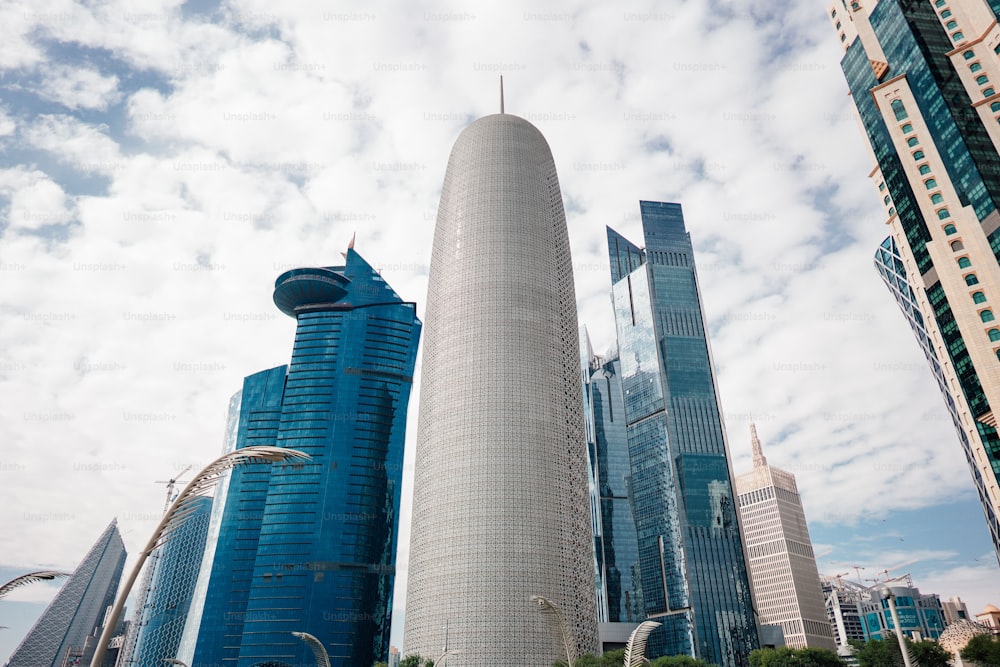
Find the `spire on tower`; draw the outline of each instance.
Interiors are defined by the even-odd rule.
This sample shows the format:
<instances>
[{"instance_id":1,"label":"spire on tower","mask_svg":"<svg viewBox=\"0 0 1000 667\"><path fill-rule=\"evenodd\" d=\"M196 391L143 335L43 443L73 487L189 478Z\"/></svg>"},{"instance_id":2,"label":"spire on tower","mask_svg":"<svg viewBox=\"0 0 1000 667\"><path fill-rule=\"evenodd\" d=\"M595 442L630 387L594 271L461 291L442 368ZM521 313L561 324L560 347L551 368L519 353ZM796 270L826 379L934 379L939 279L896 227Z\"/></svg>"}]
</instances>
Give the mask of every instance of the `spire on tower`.
<instances>
[{"instance_id":1,"label":"spire on tower","mask_svg":"<svg viewBox=\"0 0 1000 667\"><path fill-rule=\"evenodd\" d=\"M356 236L356 231L352 236L352 238L349 243L348 246L348 250L353 249L355 244ZM341 254L345 259L346 261L347 256L347 252L342 252Z\"/></svg>"},{"instance_id":2,"label":"spire on tower","mask_svg":"<svg viewBox=\"0 0 1000 667\"><path fill-rule=\"evenodd\" d=\"M751 419L750 424L751 437L753 454L753 464L754 468L767 467L767 460L763 454L761 444L756 431L755 423Z\"/></svg>"},{"instance_id":3,"label":"spire on tower","mask_svg":"<svg viewBox=\"0 0 1000 667\"><path fill-rule=\"evenodd\" d=\"M503 78L500 74L500 113L503 114L504 112L504 99L503 82Z\"/></svg>"}]
</instances>

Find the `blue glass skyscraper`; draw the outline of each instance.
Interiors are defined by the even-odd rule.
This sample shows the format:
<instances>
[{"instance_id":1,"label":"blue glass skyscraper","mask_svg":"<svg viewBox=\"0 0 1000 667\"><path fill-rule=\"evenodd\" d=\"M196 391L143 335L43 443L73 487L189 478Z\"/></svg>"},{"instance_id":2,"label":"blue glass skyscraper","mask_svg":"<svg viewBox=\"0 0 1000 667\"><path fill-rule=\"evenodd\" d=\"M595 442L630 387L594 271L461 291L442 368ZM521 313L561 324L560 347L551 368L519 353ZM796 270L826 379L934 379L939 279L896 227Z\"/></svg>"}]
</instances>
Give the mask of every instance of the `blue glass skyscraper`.
<instances>
[{"instance_id":1,"label":"blue glass skyscraper","mask_svg":"<svg viewBox=\"0 0 1000 667\"><path fill-rule=\"evenodd\" d=\"M609 228L608 237L631 475L631 496L638 541L639 565L645 617L664 623L650 638L650 655L688 654L725 667L748 664L748 655L758 644L749 582L740 533L728 452L697 280L692 247L679 204L642 201L640 207L645 245L642 249Z\"/></svg>"},{"instance_id":2,"label":"blue glass skyscraper","mask_svg":"<svg viewBox=\"0 0 1000 667\"><path fill-rule=\"evenodd\" d=\"M406 412L421 325L412 302L404 302L360 255L349 248L344 266L290 270L278 277L273 300L280 310L298 321L291 363L247 377L242 391L235 447L267 444L303 450L313 458L305 465L244 468L233 472L226 493L208 579L191 666L208 665L311 664L309 648L290 633L303 631L319 638L336 667L368 667L388 655Z\"/></svg>"},{"instance_id":3,"label":"blue glass skyscraper","mask_svg":"<svg viewBox=\"0 0 1000 667\"><path fill-rule=\"evenodd\" d=\"M631 632L645 617L638 566L638 547L629 489L631 476L620 365L618 357L608 360L593 353L588 335L584 331L582 349L585 427L587 436L595 558L599 632L602 648L609 650L625 644Z\"/></svg>"}]
</instances>

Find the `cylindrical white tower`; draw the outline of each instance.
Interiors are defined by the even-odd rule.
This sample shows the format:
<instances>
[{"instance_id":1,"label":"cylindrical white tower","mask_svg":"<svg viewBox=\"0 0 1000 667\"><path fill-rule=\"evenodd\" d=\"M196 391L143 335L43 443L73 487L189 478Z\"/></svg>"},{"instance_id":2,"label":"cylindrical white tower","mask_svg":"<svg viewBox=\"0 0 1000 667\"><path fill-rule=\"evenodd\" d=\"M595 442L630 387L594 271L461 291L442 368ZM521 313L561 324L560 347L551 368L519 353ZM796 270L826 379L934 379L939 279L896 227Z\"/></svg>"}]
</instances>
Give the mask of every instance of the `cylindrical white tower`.
<instances>
[{"instance_id":1,"label":"cylindrical white tower","mask_svg":"<svg viewBox=\"0 0 1000 667\"><path fill-rule=\"evenodd\" d=\"M542 134L525 119L503 113L479 119L462 132L451 152L440 201L429 278L403 653L434 659L447 647L449 667L480 665L546 665L566 656L531 597L543 596L560 607L577 654L598 650L575 292L565 216L553 157Z\"/></svg>"}]
</instances>

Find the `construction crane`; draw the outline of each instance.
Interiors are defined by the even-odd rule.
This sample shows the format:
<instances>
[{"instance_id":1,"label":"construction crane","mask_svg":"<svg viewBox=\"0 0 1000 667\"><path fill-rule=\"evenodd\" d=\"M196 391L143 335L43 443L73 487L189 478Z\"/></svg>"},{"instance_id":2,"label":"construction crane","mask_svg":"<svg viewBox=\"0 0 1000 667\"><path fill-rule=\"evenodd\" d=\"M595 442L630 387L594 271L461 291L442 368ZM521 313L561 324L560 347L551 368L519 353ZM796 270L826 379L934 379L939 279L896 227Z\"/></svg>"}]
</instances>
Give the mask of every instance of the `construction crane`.
<instances>
[{"instance_id":1,"label":"construction crane","mask_svg":"<svg viewBox=\"0 0 1000 667\"><path fill-rule=\"evenodd\" d=\"M837 582L837 588L842 591L843 587L843 583L842 578L850 573L846 572L844 573L840 573L832 576L831 578Z\"/></svg>"},{"instance_id":2,"label":"construction crane","mask_svg":"<svg viewBox=\"0 0 1000 667\"><path fill-rule=\"evenodd\" d=\"M177 484L184 484L188 482L179 479L181 476L192 468L192 466L188 465L173 478L165 481L159 480L154 483L166 484L166 497L163 512L165 514L171 503L175 498L174 489Z\"/></svg>"},{"instance_id":3,"label":"construction crane","mask_svg":"<svg viewBox=\"0 0 1000 667\"><path fill-rule=\"evenodd\" d=\"M857 578L858 583L862 585L862 579L860 573L860 571L865 569L867 569L861 566L853 565L851 567L855 570Z\"/></svg>"}]
</instances>

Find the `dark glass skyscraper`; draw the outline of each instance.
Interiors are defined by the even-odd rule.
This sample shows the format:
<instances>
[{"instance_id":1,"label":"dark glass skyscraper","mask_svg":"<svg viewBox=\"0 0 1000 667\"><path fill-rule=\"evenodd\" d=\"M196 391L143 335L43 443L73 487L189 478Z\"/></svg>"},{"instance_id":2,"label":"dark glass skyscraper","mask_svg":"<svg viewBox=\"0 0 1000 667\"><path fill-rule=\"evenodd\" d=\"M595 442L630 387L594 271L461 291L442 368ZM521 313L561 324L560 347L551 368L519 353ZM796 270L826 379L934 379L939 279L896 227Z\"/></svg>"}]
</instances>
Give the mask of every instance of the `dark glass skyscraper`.
<instances>
[{"instance_id":1,"label":"dark glass skyscraper","mask_svg":"<svg viewBox=\"0 0 1000 667\"><path fill-rule=\"evenodd\" d=\"M82 664L92 655L97 638L94 633L101 628L107 609L113 605L126 558L126 552L117 524L117 520L113 520L91 548L77 568L15 651L8 662L8 667L61 667L65 665Z\"/></svg>"},{"instance_id":2,"label":"dark glass skyscraper","mask_svg":"<svg viewBox=\"0 0 1000 667\"><path fill-rule=\"evenodd\" d=\"M640 206L645 245L642 249L609 228L608 238L631 473L631 495L638 541L639 567L645 616L664 623L650 638L650 655L688 654L725 667L748 664L748 655L758 644L748 577L739 527L730 464L697 280L692 247L679 204L642 201Z\"/></svg>"},{"instance_id":3,"label":"dark glass skyscraper","mask_svg":"<svg viewBox=\"0 0 1000 667\"><path fill-rule=\"evenodd\" d=\"M345 266L292 270L278 277L273 300L280 310L298 321L291 365L257 373L244 380L235 447L267 444L297 449L312 455L305 465L252 466L232 471L211 563L204 605L195 616L200 626L190 666L230 664L245 667L267 663L310 664L310 649L290 633L304 631L320 639L335 666L368 667L388 655L406 412L420 329L413 303L403 301L362 257L349 248Z\"/></svg>"},{"instance_id":4,"label":"dark glass skyscraper","mask_svg":"<svg viewBox=\"0 0 1000 667\"><path fill-rule=\"evenodd\" d=\"M833 0L827 11L846 53L841 62L856 112L875 163L869 176L882 201L891 239L876 253L876 264L915 332L945 397L976 486L998 558L1000 553L1000 438L994 406L1000 405L1000 327L995 319L1000 302L1000 98L1000 32L997 28L998 0L881 0L878 4L861 0Z\"/></svg>"},{"instance_id":5,"label":"dark glass skyscraper","mask_svg":"<svg viewBox=\"0 0 1000 667\"><path fill-rule=\"evenodd\" d=\"M584 409L588 449L593 531L594 538L599 631L602 647L609 650L626 642L630 633L645 617L638 563L638 547L629 491L631 475L624 404L621 382L621 365L617 356L609 360L593 354L588 336L583 333L583 371Z\"/></svg>"},{"instance_id":6,"label":"dark glass skyscraper","mask_svg":"<svg viewBox=\"0 0 1000 667\"><path fill-rule=\"evenodd\" d=\"M148 585L137 600L137 610L126 640L122 657L118 662L118 667L139 667L163 664L165 659L176 657L205 547L212 501L208 496L196 500L194 510L166 543L151 554L147 566L150 570Z\"/></svg>"}]
</instances>

